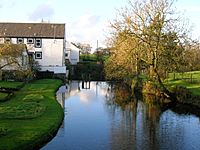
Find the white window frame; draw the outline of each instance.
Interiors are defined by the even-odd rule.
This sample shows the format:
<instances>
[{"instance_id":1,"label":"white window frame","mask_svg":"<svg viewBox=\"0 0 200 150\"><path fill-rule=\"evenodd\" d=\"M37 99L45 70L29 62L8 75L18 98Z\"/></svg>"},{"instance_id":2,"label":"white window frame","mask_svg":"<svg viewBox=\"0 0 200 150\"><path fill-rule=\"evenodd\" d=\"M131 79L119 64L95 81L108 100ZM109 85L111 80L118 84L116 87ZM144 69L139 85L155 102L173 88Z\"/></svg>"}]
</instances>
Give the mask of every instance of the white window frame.
<instances>
[{"instance_id":1,"label":"white window frame","mask_svg":"<svg viewBox=\"0 0 200 150\"><path fill-rule=\"evenodd\" d=\"M17 38L17 44L23 44L24 43L24 39L22 38Z\"/></svg>"},{"instance_id":2,"label":"white window frame","mask_svg":"<svg viewBox=\"0 0 200 150\"><path fill-rule=\"evenodd\" d=\"M34 38L27 38L27 44L34 44Z\"/></svg>"},{"instance_id":3,"label":"white window frame","mask_svg":"<svg viewBox=\"0 0 200 150\"><path fill-rule=\"evenodd\" d=\"M35 41L35 47L37 48L41 48L42 46L42 39L40 38L36 38Z\"/></svg>"},{"instance_id":4,"label":"white window frame","mask_svg":"<svg viewBox=\"0 0 200 150\"><path fill-rule=\"evenodd\" d=\"M65 53L65 57L69 57L69 54L67 53Z\"/></svg>"},{"instance_id":5,"label":"white window frame","mask_svg":"<svg viewBox=\"0 0 200 150\"><path fill-rule=\"evenodd\" d=\"M42 52L35 52L35 59L42 59ZM39 55L41 56L38 56Z\"/></svg>"}]
</instances>

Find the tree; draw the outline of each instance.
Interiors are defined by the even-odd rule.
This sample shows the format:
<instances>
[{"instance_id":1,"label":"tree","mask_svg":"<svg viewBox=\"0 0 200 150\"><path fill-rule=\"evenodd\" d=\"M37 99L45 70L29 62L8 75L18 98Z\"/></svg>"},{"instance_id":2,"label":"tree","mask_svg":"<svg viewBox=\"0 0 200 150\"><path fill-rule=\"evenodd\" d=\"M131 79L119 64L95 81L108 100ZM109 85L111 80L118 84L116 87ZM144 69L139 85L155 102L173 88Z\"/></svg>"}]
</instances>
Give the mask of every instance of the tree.
<instances>
[{"instance_id":1,"label":"tree","mask_svg":"<svg viewBox=\"0 0 200 150\"><path fill-rule=\"evenodd\" d=\"M139 58L138 55L139 55L138 50L139 46L137 42L134 40L138 40L126 34L126 32L125 30L118 33L113 37L112 42L113 47L110 50L111 55L107 62L106 61L105 67L106 75L108 79L127 80L127 77L131 77L137 74L139 66L138 59Z\"/></svg>"},{"instance_id":2,"label":"tree","mask_svg":"<svg viewBox=\"0 0 200 150\"><path fill-rule=\"evenodd\" d=\"M23 60L22 56L23 52L26 48L24 44L14 44L7 43L0 45L0 80L2 80L2 70L7 67L9 67L9 69L14 69L19 71L22 70L22 58ZM24 73L26 72L24 71L23 71Z\"/></svg>"},{"instance_id":3,"label":"tree","mask_svg":"<svg viewBox=\"0 0 200 150\"><path fill-rule=\"evenodd\" d=\"M127 70L126 65L133 65L129 68L132 68L132 73L138 74L140 70L145 68L147 74L150 80L154 81L159 83L163 90L168 93L168 90L164 86L162 82L162 78L164 77L163 72L176 70L178 66L182 60L184 52L184 43L188 37L187 34L188 32L185 27L185 24L183 23L173 7L174 3L174 0L129 0L129 6L122 9L119 13L118 18L111 23L112 30L112 41L119 41L119 36L123 39L122 42L112 42L112 47L115 47L115 51L108 62L115 56L116 62L125 61L121 63L123 70ZM125 65L124 62L128 62ZM141 67L138 69L139 65Z\"/></svg>"},{"instance_id":4,"label":"tree","mask_svg":"<svg viewBox=\"0 0 200 150\"><path fill-rule=\"evenodd\" d=\"M200 44L198 41L191 41L185 46L186 48L186 49L183 56L184 62L183 68L182 66L183 71L191 71L200 70Z\"/></svg>"}]
</instances>

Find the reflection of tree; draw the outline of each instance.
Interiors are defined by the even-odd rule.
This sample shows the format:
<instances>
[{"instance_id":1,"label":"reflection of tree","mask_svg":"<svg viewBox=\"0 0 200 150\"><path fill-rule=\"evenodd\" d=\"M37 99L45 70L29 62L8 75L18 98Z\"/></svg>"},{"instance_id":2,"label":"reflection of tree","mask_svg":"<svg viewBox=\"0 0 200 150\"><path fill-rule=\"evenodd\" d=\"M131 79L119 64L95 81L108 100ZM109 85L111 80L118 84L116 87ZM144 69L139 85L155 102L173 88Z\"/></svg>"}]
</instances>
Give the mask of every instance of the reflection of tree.
<instances>
[{"instance_id":1,"label":"reflection of tree","mask_svg":"<svg viewBox=\"0 0 200 150\"><path fill-rule=\"evenodd\" d=\"M134 112L136 113L137 111L137 103L134 103L135 101L128 105L123 105L123 109L120 109L122 108L118 106L124 103L122 103L129 95L129 93L120 86L111 86L107 91L107 109L109 112L112 125L111 126L111 149L120 149L118 150L125 149L131 149L132 145L134 145L134 140L135 135L134 128L133 124L136 124L136 118ZM129 143L133 142L132 144ZM129 111L132 110L134 111Z\"/></svg>"},{"instance_id":2,"label":"reflection of tree","mask_svg":"<svg viewBox=\"0 0 200 150\"><path fill-rule=\"evenodd\" d=\"M159 105L152 103L152 101L145 100L144 103L141 103L141 110L138 111L141 111L143 116L141 116L142 120L141 124L143 125L143 130L142 134L144 139L145 137L145 145L141 143L141 146L144 146L144 148L148 147L148 149L153 149L151 150L158 149L159 149L159 138L157 134L157 130L159 127L159 121L161 113L161 109L160 109Z\"/></svg>"},{"instance_id":3,"label":"reflection of tree","mask_svg":"<svg viewBox=\"0 0 200 150\"><path fill-rule=\"evenodd\" d=\"M188 130L185 127L185 120L187 123L187 121L179 116L175 115L172 111L168 110L170 111L165 112L163 116L160 119L159 137L160 141L160 149L174 149L172 150L187 149L187 144L185 143L190 143L191 141L192 139L185 139L186 136L184 135L186 132L185 133L185 129ZM197 143L192 143L193 146L193 144L195 145Z\"/></svg>"},{"instance_id":4,"label":"reflection of tree","mask_svg":"<svg viewBox=\"0 0 200 150\"><path fill-rule=\"evenodd\" d=\"M136 129L136 124L137 102L135 101L128 105L123 109L116 105L110 105L108 109L108 112L109 110L112 125L111 126L111 149L117 150L117 149L121 150L122 149L132 149L136 147L132 147L137 145L135 145Z\"/></svg>"},{"instance_id":5,"label":"reflection of tree","mask_svg":"<svg viewBox=\"0 0 200 150\"><path fill-rule=\"evenodd\" d=\"M143 101L139 100L130 94L130 91L121 86L114 86L113 88L108 90L107 101L107 109L110 115L112 125L111 126L111 148L114 149L153 149L159 149L159 136L157 131L159 127L158 125L161 113L160 105L155 105L153 101L149 100Z\"/></svg>"}]
</instances>

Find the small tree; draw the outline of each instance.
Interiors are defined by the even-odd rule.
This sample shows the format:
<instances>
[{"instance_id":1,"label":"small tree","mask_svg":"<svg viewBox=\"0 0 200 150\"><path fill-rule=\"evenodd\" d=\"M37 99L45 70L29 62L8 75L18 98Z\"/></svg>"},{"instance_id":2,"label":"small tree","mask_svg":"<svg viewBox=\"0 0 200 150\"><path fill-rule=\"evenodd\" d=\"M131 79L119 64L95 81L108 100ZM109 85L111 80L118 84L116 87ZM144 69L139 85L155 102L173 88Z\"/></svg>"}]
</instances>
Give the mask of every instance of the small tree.
<instances>
[{"instance_id":1,"label":"small tree","mask_svg":"<svg viewBox=\"0 0 200 150\"><path fill-rule=\"evenodd\" d=\"M24 71L20 59L22 59L22 54L23 52L26 48L24 44L15 44L5 43L7 44L2 44L0 47L0 80L2 80L2 70L7 67L9 67L11 69L15 68L13 69L20 71L18 72L27 73L27 71ZM29 70L28 72L30 72Z\"/></svg>"}]
</instances>

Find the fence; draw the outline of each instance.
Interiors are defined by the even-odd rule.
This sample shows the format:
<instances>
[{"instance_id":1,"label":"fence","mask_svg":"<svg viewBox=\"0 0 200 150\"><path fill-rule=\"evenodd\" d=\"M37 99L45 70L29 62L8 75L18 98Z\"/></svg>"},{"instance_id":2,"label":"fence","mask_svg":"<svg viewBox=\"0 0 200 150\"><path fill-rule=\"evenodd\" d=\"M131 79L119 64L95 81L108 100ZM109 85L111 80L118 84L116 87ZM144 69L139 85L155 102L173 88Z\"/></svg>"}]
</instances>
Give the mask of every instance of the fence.
<instances>
[{"instance_id":1,"label":"fence","mask_svg":"<svg viewBox=\"0 0 200 150\"><path fill-rule=\"evenodd\" d=\"M168 73L168 80L183 80L190 83L200 83L200 71L195 71L193 72L186 72L178 73L172 72L174 73Z\"/></svg>"}]
</instances>

